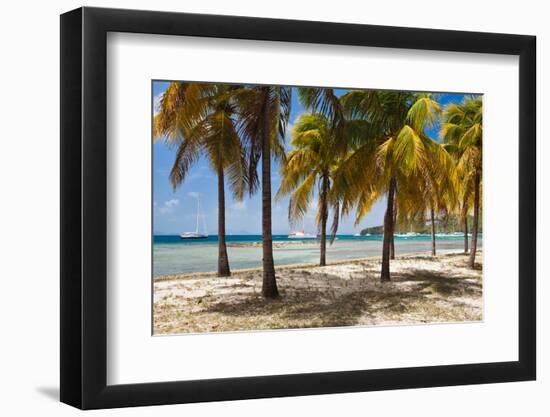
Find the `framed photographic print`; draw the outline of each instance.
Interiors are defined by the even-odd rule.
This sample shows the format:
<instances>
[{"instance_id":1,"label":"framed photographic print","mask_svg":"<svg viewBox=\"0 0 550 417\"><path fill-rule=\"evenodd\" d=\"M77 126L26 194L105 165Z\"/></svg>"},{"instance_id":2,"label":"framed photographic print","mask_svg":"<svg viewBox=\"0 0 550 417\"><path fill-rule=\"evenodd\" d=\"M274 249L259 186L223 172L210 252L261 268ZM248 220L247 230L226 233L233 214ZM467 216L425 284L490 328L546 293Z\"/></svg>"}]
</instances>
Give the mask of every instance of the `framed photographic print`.
<instances>
[{"instance_id":1,"label":"framed photographic print","mask_svg":"<svg viewBox=\"0 0 550 417\"><path fill-rule=\"evenodd\" d=\"M536 374L535 259L536 238L535 147L535 38L530 36L127 10L82 8L61 15L61 401L85 409L533 380Z\"/></svg>"}]
</instances>

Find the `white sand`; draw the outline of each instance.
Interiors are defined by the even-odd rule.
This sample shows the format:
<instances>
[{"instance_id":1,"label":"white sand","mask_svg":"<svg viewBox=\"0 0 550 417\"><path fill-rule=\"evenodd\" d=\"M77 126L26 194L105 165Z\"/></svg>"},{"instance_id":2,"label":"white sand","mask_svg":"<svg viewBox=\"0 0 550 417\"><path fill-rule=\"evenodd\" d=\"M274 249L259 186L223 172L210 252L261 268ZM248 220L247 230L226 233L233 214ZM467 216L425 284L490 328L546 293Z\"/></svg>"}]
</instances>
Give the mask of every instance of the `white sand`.
<instances>
[{"instance_id":1,"label":"white sand","mask_svg":"<svg viewBox=\"0 0 550 417\"><path fill-rule=\"evenodd\" d=\"M462 254L446 254L434 258L424 255L405 255L391 262L392 282L380 283L380 259L372 259L338 262L324 267L305 265L277 267L277 281L281 297L276 300L266 300L261 297L261 269L236 271L229 278L220 278L208 273L156 277L154 285L154 334L291 328L391 324L409 324L435 322L453 322L482 320L482 268L472 270L467 268L467 256ZM477 258L480 263L482 258L480 253Z\"/></svg>"}]
</instances>

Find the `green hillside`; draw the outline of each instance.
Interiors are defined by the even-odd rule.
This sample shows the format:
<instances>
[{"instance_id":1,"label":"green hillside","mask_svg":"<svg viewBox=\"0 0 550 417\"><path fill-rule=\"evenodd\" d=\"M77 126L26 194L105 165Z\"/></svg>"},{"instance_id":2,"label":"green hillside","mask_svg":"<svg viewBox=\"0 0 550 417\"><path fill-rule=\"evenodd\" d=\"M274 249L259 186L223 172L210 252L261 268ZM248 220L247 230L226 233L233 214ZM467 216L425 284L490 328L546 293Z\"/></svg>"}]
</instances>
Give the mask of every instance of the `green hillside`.
<instances>
[{"instance_id":1,"label":"green hillside","mask_svg":"<svg viewBox=\"0 0 550 417\"><path fill-rule=\"evenodd\" d=\"M436 228L435 226L436 233L446 233L463 232L463 223L458 223L456 219L452 218L447 220L436 220ZM413 225L412 227L402 228L396 225L395 233L402 233L413 232L423 234L431 234L431 225L428 223L421 225ZM371 234L372 235L379 235L383 234L383 227L381 224L380 226L370 227L361 230L361 235ZM473 223L473 216L468 216L468 222L470 228ZM479 224L479 231L482 232L482 219L480 215ZM471 230L469 230L470 234Z\"/></svg>"}]
</instances>

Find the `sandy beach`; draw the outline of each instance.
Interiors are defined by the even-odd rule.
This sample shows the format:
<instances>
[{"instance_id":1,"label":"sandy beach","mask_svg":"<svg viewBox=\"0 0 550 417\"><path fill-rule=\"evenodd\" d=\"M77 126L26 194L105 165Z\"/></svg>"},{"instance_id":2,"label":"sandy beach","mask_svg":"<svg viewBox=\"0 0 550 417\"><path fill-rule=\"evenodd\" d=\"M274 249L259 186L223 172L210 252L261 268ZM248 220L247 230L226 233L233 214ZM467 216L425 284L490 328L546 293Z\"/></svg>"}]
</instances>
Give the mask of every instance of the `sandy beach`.
<instances>
[{"instance_id":1,"label":"sandy beach","mask_svg":"<svg viewBox=\"0 0 550 417\"><path fill-rule=\"evenodd\" d=\"M478 254L479 267L473 270L467 268L467 254L453 253L432 257L426 254L404 255L391 262L392 282L380 283L380 258L340 261L321 267L309 264L277 267L277 281L281 297L275 300L267 300L261 297L261 269L235 270L230 278L219 278L213 273L200 273L181 275L163 275L154 278L154 296L153 319L155 335L210 332L323 327L418 324L422 323L482 321L482 253Z\"/></svg>"}]
</instances>

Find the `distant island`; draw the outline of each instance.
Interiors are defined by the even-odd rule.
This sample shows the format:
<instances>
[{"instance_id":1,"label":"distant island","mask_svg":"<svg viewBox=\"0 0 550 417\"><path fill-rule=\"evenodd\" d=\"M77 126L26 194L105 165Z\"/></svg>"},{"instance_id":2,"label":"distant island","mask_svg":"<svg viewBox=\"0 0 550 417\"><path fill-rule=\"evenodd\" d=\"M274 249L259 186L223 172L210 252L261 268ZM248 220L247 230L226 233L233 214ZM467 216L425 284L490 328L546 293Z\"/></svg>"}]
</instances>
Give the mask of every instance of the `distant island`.
<instances>
[{"instance_id":1,"label":"distant island","mask_svg":"<svg viewBox=\"0 0 550 417\"><path fill-rule=\"evenodd\" d=\"M436 219L435 224L435 233L449 233L462 232L464 231L463 222L458 222L456 218L451 218L447 219ZM394 232L398 234L412 232L422 234L431 234L431 224L429 221L424 224L411 225L406 228L400 228L397 224ZM371 235L383 235L383 225L370 227L361 230L360 233L363 236L370 234ZM479 233L482 233L483 229L482 220L480 215L479 224ZM473 224L473 216L468 216L468 224Z\"/></svg>"}]
</instances>

